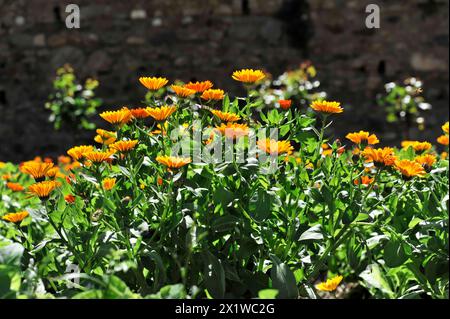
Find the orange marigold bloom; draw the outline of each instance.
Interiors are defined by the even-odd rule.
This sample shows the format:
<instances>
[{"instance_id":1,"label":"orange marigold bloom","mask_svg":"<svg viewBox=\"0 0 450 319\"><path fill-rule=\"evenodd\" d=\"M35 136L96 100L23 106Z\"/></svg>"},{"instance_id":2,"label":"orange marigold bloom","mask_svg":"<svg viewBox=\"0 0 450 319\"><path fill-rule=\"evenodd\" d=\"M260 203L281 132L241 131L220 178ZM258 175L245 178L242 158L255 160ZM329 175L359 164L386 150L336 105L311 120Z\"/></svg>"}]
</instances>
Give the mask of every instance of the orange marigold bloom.
<instances>
[{"instance_id":1,"label":"orange marigold bloom","mask_svg":"<svg viewBox=\"0 0 450 319\"><path fill-rule=\"evenodd\" d=\"M177 107L175 106L164 106L160 107L157 107L153 108L149 107L148 106L147 111L150 115L153 118L157 121L164 121L172 114L176 111Z\"/></svg>"},{"instance_id":2,"label":"orange marigold bloom","mask_svg":"<svg viewBox=\"0 0 450 319\"><path fill-rule=\"evenodd\" d=\"M214 129L218 131L225 137L235 139L245 136L249 136L249 127L245 124L239 124L230 122L225 124L223 123L219 126Z\"/></svg>"},{"instance_id":3,"label":"orange marigold bloom","mask_svg":"<svg viewBox=\"0 0 450 319\"><path fill-rule=\"evenodd\" d=\"M355 185L359 185L361 183L363 185L368 185L374 182L374 178L369 177L369 176L364 175L360 177L362 178L355 179L354 182Z\"/></svg>"},{"instance_id":4,"label":"orange marigold bloom","mask_svg":"<svg viewBox=\"0 0 450 319\"><path fill-rule=\"evenodd\" d=\"M148 117L149 115L146 109L147 108L133 108L135 109L130 109L130 111L133 117L137 119L142 119Z\"/></svg>"},{"instance_id":5,"label":"orange marigold bloom","mask_svg":"<svg viewBox=\"0 0 450 319\"><path fill-rule=\"evenodd\" d=\"M97 129L96 132L98 135L95 136L94 141L101 144L108 145L115 142L117 137L117 134L114 132L109 131L101 129Z\"/></svg>"},{"instance_id":6,"label":"orange marigold bloom","mask_svg":"<svg viewBox=\"0 0 450 319\"><path fill-rule=\"evenodd\" d=\"M75 202L76 197L74 195L70 194L69 194L64 197L64 198L67 203L72 204Z\"/></svg>"},{"instance_id":7,"label":"orange marigold bloom","mask_svg":"<svg viewBox=\"0 0 450 319\"><path fill-rule=\"evenodd\" d=\"M344 109L340 106L340 102L332 101L324 101L316 100L311 103L310 107L314 110L322 113L329 114L342 113Z\"/></svg>"},{"instance_id":8,"label":"orange marigold bloom","mask_svg":"<svg viewBox=\"0 0 450 319\"><path fill-rule=\"evenodd\" d=\"M123 153L128 152L135 148L135 147L138 142L138 140L123 140L114 143L109 146L112 149Z\"/></svg>"},{"instance_id":9,"label":"orange marigold bloom","mask_svg":"<svg viewBox=\"0 0 450 319\"><path fill-rule=\"evenodd\" d=\"M79 146L73 147L67 151L67 154L72 157L73 161L77 161L83 158L85 153L93 151L94 147L90 145L83 145Z\"/></svg>"},{"instance_id":10,"label":"orange marigold bloom","mask_svg":"<svg viewBox=\"0 0 450 319\"><path fill-rule=\"evenodd\" d=\"M436 155L426 154L424 155L418 156L414 159L417 163L421 164L426 170L432 169L431 168L436 161Z\"/></svg>"},{"instance_id":11,"label":"orange marigold bloom","mask_svg":"<svg viewBox=\"0 0 450 319\"><path fill-rule=\"evenodd\" d=\"M10 174L3 174L2 177L3 180L8 180L12 178L12 175Z\"/></svg>"},{"instance_id":12,"label":"orange marigold bloom","mask_svg":"<svg viewBox=\"0 0 450 319\"><path fill-rule=\"evenodd\" d=\"M222 121L229 122L234 122L240 120L240 116L234 113L227 112L223 112L218 110L211 110L211 114L212 113L216 116Z\"/></svg>"},{"instance_id":13,"label":"orange marigold bloom","mask_svg":"<svg viewBox=\"0 0 450 319\"><path fill-rule=\"evenodd\" d=\"M445 135L444 135L437 137L437 141L440 145L441 144L445 146L448 146L449 144L449 136Z\"/></svg>"},{"instance_id":14,"label":"orange marigold bloom","mask_svg":"<svg viewBox=\"0 0 450 319\"><path fill-rule=\"evenodd\" d=\"M205 100L222 100L224 97L224 91L220 89L208 89L202 93L201 98Z\"/></svg>"},{"instance_id":15,"label":"orange marigold bloom","mask_svg":"<svg viewBox=\"0 0 450 319\"><path fill-rule=\"evenodd\" d=\"M35 179L44 179L47 174L47 173L54 165L53 163L49 163L41 162L43 163L33 161L29 161L24 163L21 168L21 171L32 176Z\"/></svg>"},{"instance_id":16,"label":"orange marigold bloom","mask_svg":"<svg viewBox=\"0 0 450 319\"><path fill-rule=\"evenodd\" d=\"M114 187L116 183L116 179L114 178L106 178L104 179L103 179L102 183L104 190L110 190Z\"/></svg>"},{"instance_id":17,"label":"orange marigold bloom","mask_svg":"<svg viewBox=\"0 0 450 319\"><path fill-rule=\"evenodd\" d=\"M264 140L260 140L257 142L258 148L270 155L280 155L285 153L289 155L292 154L294 148L291 145L289 141L281 140L283 141L277 141L273 139L268 139Z\"/></svg>"},{"instance_id":18,"label":"orange marigold bloom","mask_svg":"<svg viewBox=\"0 0 450 319\"><path fill-rule=\"evenodd\" d=\"M28 187L28 191L32 194L39 197L39 198L44 199L48 198L50 194L50 193L60 184L54 181L44 181L42 182L36 183Z\"/></svg>"},{"instance_id":19,"label":"orange marigold bloom","mask_svg":"<svg viewBox=\"0 0 450 319\"><path fill-rule=\"evenodd\" d=\"M402 160L400 161L395 161L395 168L400 171L403 176L407 179L409 179L415 176L423 177L426 173L422 165L414 161L406 160Z\"/></svg>"},{"instance_id":20,"label":"orange marigold bloom","mask_svg":"<svg viewBox=\"0 0 450 319\"><path fill-rule=\"evenodd\" d=\"M193 82L189 82L189 83L184 85L185 88L193 90L198 93L201 93L213 87L213 83L211 81L207 80L207 81L198 82L198 81L194 83Z\"/></svg>"},{"instance_id":21,"label":"orange marigold bloom","mask_svg":"<svg viewBox=\"0 0 450 319\"><path fill-rule=\"evenodd\" d=\"M65 165L70 164L72 160L71 157L66 156L62 155L61 154L58 158L58 163L61 164Z\"/></svg>"},{"instance_id":22,"label":"orange marigold bloom","mask_svg":"<svg viewBox=\"0 0 450 319\"><path fill-rule=\"evenodd\" d=\"M17 183L9 182L6 184L6 187L15 192L18 192L24 190L24 188L21 184Z\"/></svg>"},{"instance_id":23,"label":"orange marigold bloom","mask_svg":"<svg viewBox=\"0 0 450 319\"><path fill-rule=\"evenodd\" d=\"M188 97L195 94L196 92L195 90L185 87L177 85L172 85L171 87L177 96L184 98Z\"/></svg>"},{"instance_id":24,"label":"orange marigold bloom","mask_svg":"<svg viewBox=\"0 0 450 319\"><path fill-rule=\"evenodd\" d=\"M320 290L321 291L325 291L330 292L336 290L336 289L341 282L343 278L342 276L337 276L331 279L327 279L327 281L326 282L322 282L317 285L316 284L316 289Z\"/></svg>"},{"instance_id":25,"label":"orange marigold bloom","mask_svg":"<svg viewBox=\"0 0 450 319\"><path fill-rule=\"evenodd\" d=\"M163 179L162 178L158 176L157 179L157 183L159 186L163 185Z\"/></svg>"},{"instance_id":26,"label":"orange marigold bloom","mask_svg":"<svg viewBox=\"0 0 450 319\"><path fill-rule=\"evenodd\" d=\"M101 117L108 122L114 125L118 125L120 126L125 124L129 122L132 118L132 114L130 110L126 107L123 107L122 109L114 111L107 111L100 113L100 117Z\"/></svg>"},{"instance_id":27,"label":"orange marigold bloom","mask_svg":"<svg viewBox=\"0 0 450 319\"><path fill-rule=\"evenodd\" d=\"M428 150L432 147L431 143L427 142L411 141L404 141L403 143L402 141L402 146L405 145L404 148L408 148L410 146L417 152L423 152Z\"/></svg>"},{"instance_id":28,"label":"orange marigold bloom","mask_svg":"<svg viewBox=\"0 0 450 319\"><path fill-rule=\"evenodd\" d=\"M177 169L182 167L192 162L190 161L193 161L189 158L178 157L172 156L158 156L157 158L156 156L156 161L162 164L171 169Z\"/></svg>"},{"instance_id":29,"label":"orange marigold bloom","mask_svg":"<svg viewBox=\"0 0 450 319\"><path fill-rule=\"evenodd\" d=\"M447 121L443 126L442 124L442 129L444 133L449 134L449 122Z\"/></svg>"},{"instance_id":30,"label":"orange marigold bloom","mask_svg":"<svg viewBox=\"0 0 450 319\"><path fill-rule=\"evenodd\" d=\"M388 147L381 148L375 149L367 147L362 153L362 155L366 158L366 162L373 162L375 166L380 167L386 166L390 166L394 165L396 158L394 154L394 150L392 148Z\"/></svg>"},{"instance_id":31,"label":"orange marigold bloom","mask_svg":"<svg viewBox=\"0 0 450 319\"><path fill-rule=\"evenodd\" d=\"M448 157L448 153L446 152L442 152L440 156L442 160L443 159L446 159Z\"/></svg>"},{"instance_id":32,"label":"orange marigold bloom","mask_svg":"<svg viewBox=\"0 0 450 319\"><path fill-rule=\"evenodd\" d=\"M94 163L100 163L106 161L108 161L110 158L115 152L114 150L111 150L107 151L94 151L88 152L84 154L84 157Z\"/></svg>"},{"instance_id":33,"label":"orange marigold bloom","mask_svg":"<svg viewBox=\"0 0 450 319\"><path fill-rule=\"evenodd\" d=\"M3 216L2 217L3 220L8 221L13 223L17 223L22 221L30 214L26 211L20 211L22 212L13 213L9 213Z\"/></svg>"},{"instance_id":34,"label":"orange marigold bloom","mask_svg":"<svg viewBox=\"0 0 450 319\"><path fill-rule=\"evenodd\" d=\"M54 167L50 169L47 172L46 176L49 177L53 178L56 177L61 177L61 175L59 167Z\"/></svg>"},{"instance_id":35,"label":"orange marigold bloom","mask_svg":"<svg viewBox=\"0 0 450 319\"><path fill-rule=\"evenodd\" d=\"M169 81L165 78L161 77L140 77L139 80L140 83L148 89L154 91L156 91L165 86L168 82Z\"/></svg>"},{"instance_id":36,"label":"orange marigold bloom","mask_svg":"<svg viewBox=\"0 0 450 319\"><path fill-rule=\"evenodd\" d=\"M261 80L265 78L265 76L264 72L260 70L247 69L244 69L233 72L232 77L234 80L246 83L254 83Z\"/></svg>"},{"instance_id":37,"label":"orange marigold bloom","mask_svg":"<svg viewBox=\"0 0 450 319\"><path fill-rule=\"evenodd\" d=\"M289 99L287 100L279 100L278 102L280 106L283 110L288 110L291 106L292 102L293 101Z\"/></svg>"},{"instance_id":38,"label":"orange marigold bloom","mask_svg":"<svg viewBox=\"0 0 450 319\"><path fill-rule=\"evenodd\" d=\"M377 144L380 142L375 134L370 135L369 133L361 130L362 131L351 133L346 134L346 138L356 144L365 144L372 145Z\"/></svg>"}]
</instances>

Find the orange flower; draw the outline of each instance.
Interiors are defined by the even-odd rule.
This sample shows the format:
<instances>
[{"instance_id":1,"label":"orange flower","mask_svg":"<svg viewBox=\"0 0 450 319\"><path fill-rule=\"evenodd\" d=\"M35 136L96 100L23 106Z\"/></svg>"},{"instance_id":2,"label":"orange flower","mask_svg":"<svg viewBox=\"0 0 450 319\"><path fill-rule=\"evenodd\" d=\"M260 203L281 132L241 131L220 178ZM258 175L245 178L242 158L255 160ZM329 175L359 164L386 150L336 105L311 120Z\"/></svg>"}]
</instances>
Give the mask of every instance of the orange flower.
<instances>
[{"instance_id":1,"label":"orange flower","mask_svg":"<svg viewBox=\"0 0 450 319\"><path fill-rule=\"evenodd\" d=\"M409 179L415 176L423 177L426 173L422 165L414 161L406 160L403 160L399 161L395 161L395 168L401 172L405 179Z\"/></svg>"},{"instance_id":2,"label":"orange flower","mask_svg":"<svg viewBox=\"0 0 450 319\"><path fill-rule=\"evenodd\" d=\"M47 172L46 176L49 177L53 178L57 177L61 177L64 176L60 171L59 167L54 167L50 169Z\"/></svg>"},{"instance_id":3,"label":"orange flower","mask_svg":"<svg viewBox=\"0 0 450 319\"><path fill-rule=\"evenodd\" d=\"M9 213L3 216L2 217L3 220L8 221L13 223L17 223L22 221L30 214L26 211L20 211L22 212L13 213Z\"/></svg>"},{"instance_id":4,"label":"orange flower","mask_svg":"<svg viewBox=\"0 0 450 319\"><path fill-rule=\"evenodd\" d=\"M8 180L12 178L12 175L10 174L3 174L2 177L3 180Z\"/></svg>"},{"instance_id":5,"label":"orange flower","mask_svg":"<svg viewBox=\"0 0 450 319\"><path fill-rule=\"evenodd\" d=\"M316 100L315 102L314 100L310 106L315 111L327 114L342 113L344 109L340 106L340 102L330 101L324 101Z\"/></svg>"},{"instance_id":6,"label":"orange flower","mask_svg":"<svg viewBox=\"0 0 450 319\"><path fill-rule=\"evenodd\" d=\"M69 194L64 197L64 198L67 203L72 204L75 202L76 197L74 195L70 194Z\"/></svg>"},{"instance_id":7,"label":"orange flower","mask_svg":"<svg viewBox=\"0 0 450 319\"><path fill-rule=\"evenodd\" d=\"M327 291L328 292L336 290L336 289L341 282L343 278L342 276L337 276L329 280L328 278L326 282L318 283L320 284L316 285L316 289L323 291Z\"/></svg>"},{"instance_id":8,"label":"orange flower","mask_svg":"<svg viewBox=\"0 0 450 319\"><path fill-rule=\"evenodd\" d=\"M245 124L230 123L232 122L225 124L223 123L219 126L215 128L215 129L228 138L235 139L245 136L249 135L249 127Z\"/></svg>"},{"instance_id":9,"label":"orange flower","mask_svg":"<svg viewBox=\"0 0 450 319\"><path fill-rule=\"evenodd\" d=\"M447 121L443 126L442 124L442 129L444 133L449 134L449 122Z\"/></svg>"},{"instance_id":10,"label":"orange flower","mask_svg":"<svg viewBox=\"0 0 450 319\"><path fill-rule=\"evenodd\" d=\"M445 135L444 135L437 137L437 141L440 145L441 144L445 146L448 146L449 144L449 136Z\"/></svg>"},{"instance_id":11,"label":"orange flower","mask_svg":"<svg viewBox=\"0 0 450 319\"><path fill-rule=\"evenodd\" d=\"M62 155L58 157L58 163L61 164L65 165L70 164L72 160L71 157L66 156Z\"/></svg>"},{"instance_id":12,"label":"orange flower","mask_svg":"<svg viewBox=\"0 0 450 319\"><path fill-rule=\"evenodd\" d=\"M118 125L120 126L125 124L129 122L132 118L132 114L130 110L126 107L123 107L122 109L114 111L107 111L100 113L100 116L105 120L110 123L114 125Z\"/></svg>"},{"instance_id":13,"label":"orange flower","mask_svg":"<svg viewBox=\"0 0 450 319\"><path fill-rule=\"evenodd\" d=\"M277 141L273 139L268 139L264 140L260 140L257 142L258 148L270 155L280 155L285 153L289 155L292 154L294 148L291 145L289 141L281 140L283 141Z\"/></svg>"},{"instance_id":14,"label":"orange flower","mask_svg":"<svg viewBox=\"0 0 450 319\"><path fill-rule=\"evenodd\" d=\"M115 152L114 150L110 150L108 151L93 151L85 153L84 152L84 157L94 163L100 163L109 160L110 158Z\"/></svg>"},{"instance_id":15,"label":"orange flower","mask_svg":"<svg viewBox=\"0 0 450 319\"><path fill-rule=\"evenodd\" d=\"M246 83L254 83L261 80L265 78L265 76L264 72L260 70L247 69L244 69L233 72L232 77L234 80Z\"/></svg>"},{"instance_id":16,"label":"orange flower","mask_svg":"<svg viewBox=\"0 0 450 319\"><path fill-rule=\"evenodd\" d=\"M171 156L158 156L157 158L156 156L156 161L162 164L171 169L177 169L182 167L192 162L190 158L177 157Z\"/></svg>"},{"instance_id":17,"label":"orange flower","mask_svg":"<svg viewBox=\"0 0 450 319\"><path fill-rule=\"evenodd\" d=\"M50 194L50 193L60 184L54 181L44 181L42 182L36 183L28 187L28 191L32 194L37 196L42 199L44 199L48 198Z\"/></svg>"},{"instance_id":18,"label":"orange flower","mask_svg":"<svg viewBox=\"0 0 450 319\"><path fill-rule=\"evenodd\" d=\"M148 117L149 115L146 109L144 108L133 108L135 109L130 109L130 111L133 117L137 119L142 119Z\"/></svg>"},{"instance_id":19,"label":"orange flower","mask_svg":"<svg viewBox=\"0 0 450 319\"><path fill-rule=\"evenodd\" d=\"M157 183L159 186L163 185L163 179L162 178L158 176L157 179Z\"/></svg>"},{"instance_id":20,"label":"orange flower","mask_svg":"<svg viewBox=\"0 0 450 319\"><path fill-rule=\"evenodd\" d=\"M184 98L188 97L196 93L196 91L192 89L185 87L177 85L172 85L171 87L177 96Z\"/></svg>"},{"instance_id":21,"label":"orange flower","mask_svg":"<svg viewBox=\"0 0 450 319\"><path fill-rule=\"evenodd\" d=\"M427 142L411 141L403 141L402 143L402 147L407 148L411 146L416 152L423 152L428 150L432 147L431 143Z\"/></svg>"},{"instance_id":22,"label":"orange flower","mask_svg":"<svg viewBox=\"0 0 450 319\"><path fill-rule=\"evenodd\" d=\"M24 188L21 184L17 183L8 182L6 185L8 188L14 192L18 192L24 190Z\"/></svg>"},{"instance_id":23,"label":"orange flower","mask_svg":"<svg viewBox=\"0 0 450 319\"><path fill-rule=\"evenodd\" d=\"M201 96L202 99L210 101L211 100L222 100L224 97L224 91L220 89L209 89L205 91L204 91L202 95Z\"/></svg>"},{"instance_id":24,"label":"orange flower","mask_svg":"<svg viewBox=\"0 0 450 319\"><path fill-rule=\"evenodd\" d=\"M117 137L117 134L114 132L109 131L101 129L97 129L96 132L98 135L95 136L94 141L101 144L108 145L115 142Z\"/></svg>"},{"instance_id":25,"label":"orange flower","mask_svg":"<svg viewBox=\"0 0 450 319\"><path fill-rule=\"evenodd\" d=\"M287 100L279 100L278 102L280 106L283 110L288 110L291 106L292 102L293 101L289 99Z\"/></svg>"},{"instance_id":26,"label":"orange flower","mask_svg":"<svg viewBox=\"0 0 450 319\"><path fill-rule=\"evenodd\" d=\"M110 190L114 187L116 183L116 179L114 178L106 178L104 179L103 179L102 183L104 190Z\"/></svg>"},{"instance_id":27,"label":"orange flower","mask_svg":"<svg viewBox=\"0 0 450 319\"><path fill-rule=\"evenodd\" d=\"M444 160L448 157L448 153L446 152L442 152L440 156L442 160L443 158Z\"/></svg>"},{"instance_id":28,"label":"orange flower","mask_svg":"<svg viewBox=\"0 0 450 319\"><path fill-rule=\"evenodd\" d=\"M35 180L41 179L45 178L45 177L47 173L54 165L53 163L41 163L33 161L28 161L23 164L21 168L21 171L32 176Z\"/></svg>"},{"instance_id":29,"label":"orange flower","mask_svg":"<svg viewBox=\"0 0 450 319\"><path fill-rule=\"evenodd\" d=\"M436 156L429 154L424 154L426 155L417 156L414 160L425 168L426 171L430 170L433 165L436 161Z\"/></svg>"},{"instance_id":30,"label":"orange flower","mask_svg":"<svg viewBox=\"0 0 450 319\"><path fill-rule=\"evenodd\" d=\"M348 133L345 137L356 144L363 144L372 145L377 144L380 142L375 134L369 135L369 133L364 131L358 131L360 132Z\"/></svg>"},{"instance_id":31,"label":"orange flower","mask_svg":"<svg viewBox=\"0 0 450 319\"><path fill-rule=\"evenodd\" d=\"M189 84L184 85L185 88L193 90L198 93L201 93L212 88L213 87L213 83L212 82L207 80L208 81L198 82L198 81L194 83L192 82L187 83Z\"/></svg>"},{"instance_id":32,"label":"orange flower","mask_svg":"<svg viewBox=\"0 0 450 319\"><path fill-rule=\"evenodd\" d=\"M67 154L72 157L74 161L77 161L83 158L85 153L93 151L94 147L90 145L83 145L79 146L73 147L67 151Z\"/></svg>"},{"instance_id":33,"label":"orange flower","mask_svg":"<svg viewBox=\"0 0 450 319\"><path fill-rule=\"evenodd\" d=\"M364 175L363 177L362 175L360 179L355 179L354 182L355 185L359 185L361 183L363 185L368 185L374 182L374 178L369 177Z\"/></svg>"},{"instance_id":34,"label":"orange flower","mask_svg":"<svg viewBox=\"0 0 450 319\"><path fill-rule=\"evenodd\" d=\"M394 165L396 158L393 149L389 147L387 147L375 149L367 147L362 153L362 155L366 158L366 162L373 162L375 166L380 167L386 166L390 166Z\"/></svg>"},{"instance_id":35,"label":"orange flower","mask_svg":"<svg viewBox=\"0 0 450 319\"><path fill-rule=\"evenodd\" d=\"M123 140L114 143L109 146L112 149L123 153L128 152L135 148L135 147L138 142L138 140Z\"/></svg>"},{"instance_id":36,"label":"orange flower","mask_svg":"<svg viewBox=\"0 0 450 319\"><path fill-rule=\"evenodd\" d=\"M153 118L157 121L164 121L172 114L177 110L176 106L161 106L163 107L159 107L153 108L149 107L146 109L149 114Z\"/></svg>"},{"instance_id":37,"label":"orange flower","mask_svg":"<svg viewBox=\"0 0 450 319\"><path fill-rule=\"evenodd\" d=\"M240 116L234 113L227 112L223 112L218 110L211 110L211 114L212 113L216 116L222 121L229 122L234 122L240 120Z\"/></svg>"},{"instance_id":38,"label":"orange flower","mask_svg":"<svg viewBox=\"0 0 450 319\"><path fill-rule=\"evenodd\" d=\"M140 77L139 80L140 83L148 89L154 91L156 91L165 86L168 82L169 81L165 78L161 77Z\"/></svg>"}]
</instances>

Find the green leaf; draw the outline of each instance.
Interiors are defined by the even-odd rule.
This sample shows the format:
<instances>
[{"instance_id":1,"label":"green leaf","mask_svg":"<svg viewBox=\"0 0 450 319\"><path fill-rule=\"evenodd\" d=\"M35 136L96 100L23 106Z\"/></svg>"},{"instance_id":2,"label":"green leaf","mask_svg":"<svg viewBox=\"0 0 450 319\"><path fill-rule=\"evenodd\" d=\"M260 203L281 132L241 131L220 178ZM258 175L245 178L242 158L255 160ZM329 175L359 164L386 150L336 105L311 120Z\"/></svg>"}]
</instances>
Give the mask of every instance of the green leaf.
<instances>
[{"instance_id":1,"label":"green leaf","mask_svg":"<svg viewBox=\"0 0 450 319\"><path fill-rule=\"evenodd\" d=\"M209 252L204 253L205 262L204 277L204 281L205 287L210 295L214 298L224 298L225 292L225 273L221 261Z\"/></svg>"},{"instance_id":2,"label":"green leaf","mask_svg":"<svg viewBox=\"0 0 450 319\"><path fill-rule=\"evenodd\" d=\"M271 270L272 287L279 291L278 297L282 299L292 299L298 297L298 290L295 277L293 273L287 265L279 262L278 258L274 258L273 255L271 258L274 264Z\"/></svg>"},{"instance_id":3,"label":"green leaf","mask_svg":"<svg viewBox=\"0 0 450 319\"><path fill-rule=\"evenodd\" d=\"M403 247L401 242L400 241L395 239L391 239L391 240L387 242L384 248L384 260L387 266L393 268L397 267L403 264L408 258Z\"/></svg>"},{"instance_id":4,"label":"green leaf","mask_svg":"<svg viewBox=\"0 0 450 319\"><path fill-rule=\"evenodd\" d=\"M11 243L5 246L0 246L0 264L19 266L20 266L20 262L24 251L24 247L21 245L17 243Z\"/></svg>"},{"instance_id":5,"label":"green leaf","mask_svg":"<svg viewBox=\"0 0 450 319\"><path fill-rule=\"evenodd\" d=\"M324 238L323 236L321 227L323 227L319 224L313 226L304 232L302 234L299 239L299 241L312 240L321 240Z\"/></svg>"},{"instance_id":6,"label":"green leaf","mask_svg":"<svg viewBox=\"0 0 450 319\"><path fill-rule=\"evenodd\" d=\"M263 289L265 290L260 290L258 293L258 297L261 299L275 299L277 296L279 292L277 289Z\"/></svg>"}]
</instances>

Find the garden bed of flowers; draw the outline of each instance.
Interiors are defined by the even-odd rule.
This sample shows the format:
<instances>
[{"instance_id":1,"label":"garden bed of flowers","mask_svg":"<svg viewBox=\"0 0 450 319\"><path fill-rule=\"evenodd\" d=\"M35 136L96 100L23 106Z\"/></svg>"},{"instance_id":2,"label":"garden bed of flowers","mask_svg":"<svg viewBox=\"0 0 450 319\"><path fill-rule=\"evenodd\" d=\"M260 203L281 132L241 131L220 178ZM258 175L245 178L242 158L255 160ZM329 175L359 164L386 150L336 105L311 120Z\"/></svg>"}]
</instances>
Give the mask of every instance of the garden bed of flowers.
<instances>
[{"instance_id":1,"label":"garden bed of flowers","mask_svg":"<svg viewBox=\"0 0 450 319\"><path fill-rule=\"evenodd\" d=\"M0 161L0 298L448 298L448 203L449 199L448 164L449 123L445 123L437 142L405 141L397 147L384 145L374 134L365 131L351 132L339 140L329 135L329 129L345 109L345 103L324 100L320 94L299 97L296 92L277 90L268 102L268 93L257 86L266 76L262 71L245 69L233 73L232 77L245 85L247 96L231 97L208 81L169 85L166 78L146 77L138 79L148 90L146 105L139 107L122 107L99 114L105 125L96 131L92 144L68 147L67 153L56 159L38 157L17 165Z\"/></svg>"}]
</instances>

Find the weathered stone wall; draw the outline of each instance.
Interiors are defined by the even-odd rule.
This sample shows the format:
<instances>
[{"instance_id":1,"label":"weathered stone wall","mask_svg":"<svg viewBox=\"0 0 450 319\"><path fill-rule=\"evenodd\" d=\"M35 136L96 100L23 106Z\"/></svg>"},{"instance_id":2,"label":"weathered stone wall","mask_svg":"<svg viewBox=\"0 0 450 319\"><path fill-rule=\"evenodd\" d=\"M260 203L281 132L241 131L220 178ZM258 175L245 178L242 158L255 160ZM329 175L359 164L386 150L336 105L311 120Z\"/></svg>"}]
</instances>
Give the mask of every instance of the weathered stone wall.
<instances>
[{"instance_id":1,"label":"weathered stone wall","mask_svg":"<svg viewBox=\"0 0 450 319\"><path fill-rule=\"evenodd\" d=\"M48 115L43 106L50 89L55 69L65 63L71 63L81 77L96 76L101 83L98 93L107 108L125 105L138 106L146 90L136 82L140 75L164 75L171 79L194 80L210 79L219 87L231 92L239 93L239 87L229 76L234 69L245 67L263 68L276 75L308 58L317 66L323 89L329 93L331 98L341 100L349 109L337 122L337 134L342 136L347 129L371 129L390 140L389 127L384 125L384 117L375 102L375 94L383 90L383 83L392 80L401 80L410 75L418 76L425 81L425 96L435 109L427 118L430 128L423 138L436 138L439 126L448 116L448 1L434 0L385 1L319 0L150 0L109 1L103 0L0 0L0 160L23 160L38 155L57 155L76 142L75 137L66 132L55 132L46 120ZM381 8L381 29L371 31L365 27L365 5L376 2ZM65 25L65 6L69 3L79 4L81 11L81 29L67 29Z\"/></svg>"}]
</instances>

